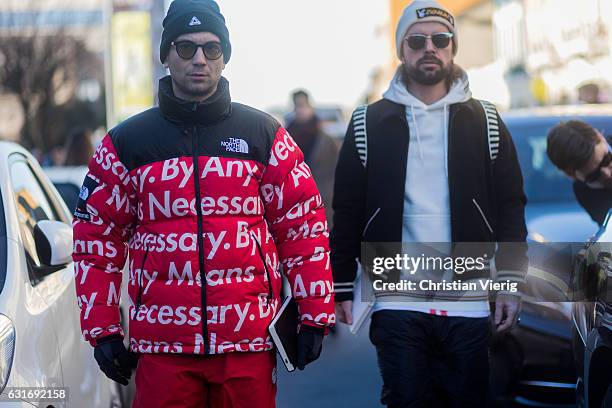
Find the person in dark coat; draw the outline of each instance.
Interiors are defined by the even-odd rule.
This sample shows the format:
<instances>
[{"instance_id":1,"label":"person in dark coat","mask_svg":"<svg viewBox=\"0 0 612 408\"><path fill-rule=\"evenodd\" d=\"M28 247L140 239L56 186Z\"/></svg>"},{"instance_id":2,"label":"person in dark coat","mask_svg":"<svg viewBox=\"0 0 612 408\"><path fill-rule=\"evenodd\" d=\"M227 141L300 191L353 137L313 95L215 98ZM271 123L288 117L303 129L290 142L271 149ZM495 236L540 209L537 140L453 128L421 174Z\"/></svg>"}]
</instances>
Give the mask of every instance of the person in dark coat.
<instances>
[{"instance_id":1,"label":"person in dark coat","mask_svg":"<svg viewBox=\"0 0 612 408\"><path fill-rule=\"evenodd\" d=\"M287 129L304 154L305 161L309 166L322 198L325 208L327 218L330 228L333 217L332 203L335 168L338 161L339 147L332 137L322 130L321 122L310 100L309 94L303 90L297 90L292 95L294 109L285 119Z\"/></svg>"},{"instance_id":2,"label":"person in dark coat","mask_svg":"<svg viewBox=\"0 0 612 408\"><path fill-rule=\"evenodd\" d=\"M587 123L576 120L570 120L559 124L550 130L547 139L547 153L552 163L574 181L573 188L577 200L595 222L601 226L605 219L608 212L612 207L612 137L607 138Z\"/></svg>"}]
</instances>

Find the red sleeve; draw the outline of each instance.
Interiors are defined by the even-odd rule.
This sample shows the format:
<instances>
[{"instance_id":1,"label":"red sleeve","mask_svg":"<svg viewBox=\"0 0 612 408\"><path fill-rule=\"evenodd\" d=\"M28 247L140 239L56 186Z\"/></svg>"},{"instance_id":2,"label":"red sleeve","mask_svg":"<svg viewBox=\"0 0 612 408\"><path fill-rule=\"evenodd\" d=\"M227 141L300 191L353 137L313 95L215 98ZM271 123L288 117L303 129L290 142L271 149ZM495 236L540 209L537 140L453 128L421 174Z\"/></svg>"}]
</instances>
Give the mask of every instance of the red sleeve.
<instances>
[{"instance_id":1,"label":"red sleeve","mask_svg":"<svg viewBox=\"0 0 612 408\"><path fill-rule=\"evenodd\" d=\"M329 252L329 232L322 200L309 168L304 161L303 153L285 129L279 128L273 141L270 158L262 179L262 190L269 193L263 194L265 206L265 216L276 244L283 270L289 281L293 296L298 304L302 322L308 325L322 327L335 324L333 289Z\"/></svg>"},{"instance_id":2,"label":"red sleeve","mask_svg":"<svg viewBox=\"0 0 612 408\"><path fill-rule=\"evenodd\" d=\"M135 193L127 168L120 161L110 136L107 135L98 147L89 165L89 170L81 189L73 220L74 242L73 259L75 263L75 281L83 338L95 346L96 340L111 335L123 335L120 323L119 302L121 290L122 271L128 252L127 242L136 220Z\"/></svg>"}]
</instances>

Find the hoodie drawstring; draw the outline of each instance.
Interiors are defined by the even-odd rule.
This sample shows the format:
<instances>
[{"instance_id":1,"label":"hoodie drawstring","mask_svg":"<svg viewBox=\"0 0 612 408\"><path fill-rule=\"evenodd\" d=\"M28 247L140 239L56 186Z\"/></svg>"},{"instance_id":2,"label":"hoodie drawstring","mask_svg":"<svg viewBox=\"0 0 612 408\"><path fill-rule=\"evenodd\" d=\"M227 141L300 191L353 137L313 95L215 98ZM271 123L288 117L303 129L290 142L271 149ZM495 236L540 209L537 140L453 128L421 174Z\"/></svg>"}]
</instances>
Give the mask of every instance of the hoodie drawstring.
<instances>
[{"instance_id":1,"label":"hoodie drawstring","mask_svg":"<svg viewBox=\"0 0 612 408\"><path fill-rule=\"evenodd\" d=\"M420 137L419 131L416 118L414 111L414 106L410 104L412 120L414 124L415 132L417 141L417 145L420 159L423 164L424 162L423 153L422 153Z\"/></svg>"}]
</instances>

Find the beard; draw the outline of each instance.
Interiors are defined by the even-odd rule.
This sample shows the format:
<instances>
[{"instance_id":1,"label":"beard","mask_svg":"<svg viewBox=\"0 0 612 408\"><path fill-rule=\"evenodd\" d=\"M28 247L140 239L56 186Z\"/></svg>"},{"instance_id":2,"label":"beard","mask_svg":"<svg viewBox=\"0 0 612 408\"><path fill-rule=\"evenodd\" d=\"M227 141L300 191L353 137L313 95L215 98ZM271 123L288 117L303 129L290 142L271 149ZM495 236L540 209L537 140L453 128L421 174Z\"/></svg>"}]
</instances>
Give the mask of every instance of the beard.
<instances>
[{"instance_id":1,"label":"beard","mask_svg":"<svg viewBox=\"0 0 612 408\"><path fill-rule=\"evenodd\" d=\"M452 60L449 64L444 65L442 61L433 56L425 56L417 61L415 65L408 65L404 62L402 71L404 82L406 85L409 81L413 81L419 84L429 86L435 85L441 82L449 79L453 70L453 64ZM425 64L434 64L438 65L438 69L425 69L421 67Z\"/></svg>"}]
</instances>

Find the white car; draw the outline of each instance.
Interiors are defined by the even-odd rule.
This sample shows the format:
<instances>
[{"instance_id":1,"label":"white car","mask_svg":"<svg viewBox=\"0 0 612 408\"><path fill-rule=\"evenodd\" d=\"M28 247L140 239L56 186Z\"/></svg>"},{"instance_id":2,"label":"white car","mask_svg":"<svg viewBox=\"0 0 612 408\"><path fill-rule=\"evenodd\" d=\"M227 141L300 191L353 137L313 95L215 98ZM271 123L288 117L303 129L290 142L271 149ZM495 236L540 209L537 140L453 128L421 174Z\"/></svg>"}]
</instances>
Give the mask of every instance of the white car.
<instances>
[{"instance_id":1,"label":"white car","mask_svg":"<svg viewBox=\"0 0 612 408\"><path fill-rule=\"evenodd\" d=\"M72 213L76 207L79 192L88 171L88 166L74 166L70 167L45 167L43 170L48 178L52 183ZM128 334L129 330L127 322L129 307L133 306L128 295L128 286L127 282L129 274L128 269L129 262L126 262L123 272L123 277L121 290L120 309L123 329L126 334L126 338L129 338ZM132 376L129 386L122 386L117 389L123 406L131 406L135 393L135 383ZM126 341L126 347L128 346Z\"/></svg>"},{"instance_id":2,"label":"white car","mask_svg":"<svg viewBox=\"0 0 612 408\"><path fill-rule=\"evenodd\" d=\"M82 340L74 284L74 270L71 258L72 250L71 214L56 190L47 178L34 158L24 148L12 143L0 142L0 385L2 406L27 407L35 406L70 407L121 407L117 385L102 374L94 360L91 346ZM67 399L57 401L37 400L37 396L61 397L63 392L57 388L68 390ZM44 387L56 387L46 391ZM8 398L15 402L6 402Z\"/></svg>"}]
</instances>

